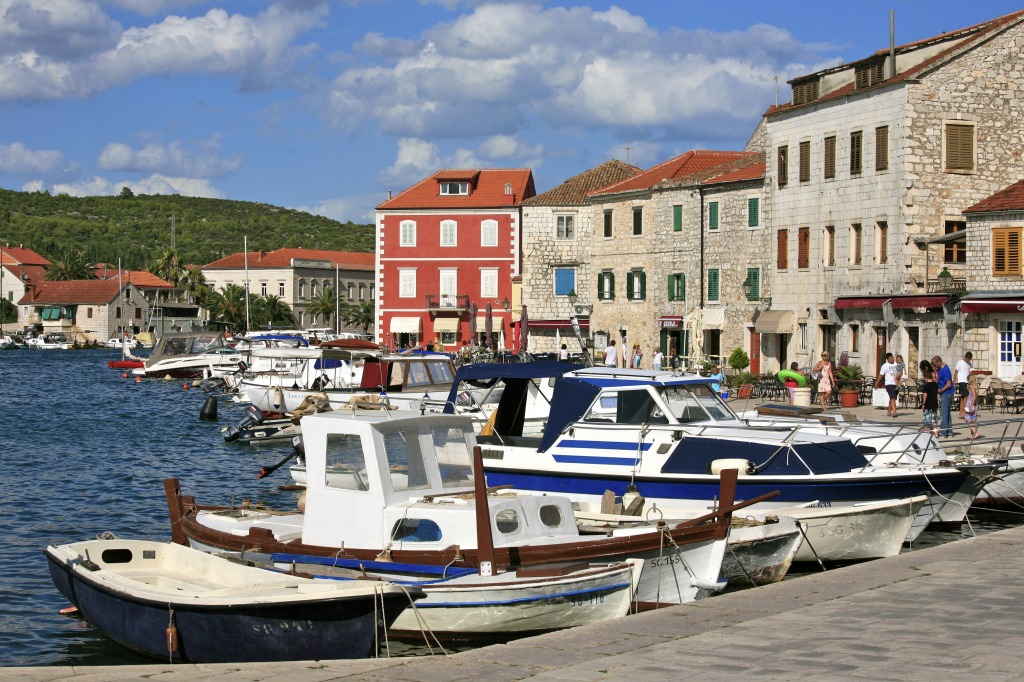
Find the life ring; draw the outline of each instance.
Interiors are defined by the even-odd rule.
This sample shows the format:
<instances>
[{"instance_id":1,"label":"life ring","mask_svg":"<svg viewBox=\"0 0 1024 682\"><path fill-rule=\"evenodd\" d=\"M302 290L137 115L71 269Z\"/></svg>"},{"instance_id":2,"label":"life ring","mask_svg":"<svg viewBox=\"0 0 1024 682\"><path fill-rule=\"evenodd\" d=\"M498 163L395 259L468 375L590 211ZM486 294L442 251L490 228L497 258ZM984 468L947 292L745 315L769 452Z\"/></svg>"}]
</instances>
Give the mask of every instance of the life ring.
<instances>
[{"instance_id":1,"label":"life ring","mask_svg":"<svg viewBox=\"0 0 1024 682\"><path fill-rule=\"evenodd\" d=\"M778 379L784 383L786 380L791 378L797 382L798 387L805 387L807 384L807 378L802 374L798 372L790 370L782 370L778 372Z\"/></svg>"}]
</instances>

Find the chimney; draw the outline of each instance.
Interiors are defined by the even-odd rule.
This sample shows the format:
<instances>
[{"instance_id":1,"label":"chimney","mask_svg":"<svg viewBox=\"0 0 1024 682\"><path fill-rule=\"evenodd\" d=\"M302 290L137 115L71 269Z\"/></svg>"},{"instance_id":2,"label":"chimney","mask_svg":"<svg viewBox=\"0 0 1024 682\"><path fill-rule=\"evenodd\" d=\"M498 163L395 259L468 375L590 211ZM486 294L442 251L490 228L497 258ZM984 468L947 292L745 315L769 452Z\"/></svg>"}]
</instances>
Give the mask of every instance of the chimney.
<instances>
[{"instance_id":1,"label":"chimney","mask_svg":"<svg viewBox=\"0 0 1024 682\"><path fill-rule=\"evenodd\" d=\"M393 190L389 189L387 191L387 196L388 200L392 199L392 191Z\"/></svg>"}]
</instances>

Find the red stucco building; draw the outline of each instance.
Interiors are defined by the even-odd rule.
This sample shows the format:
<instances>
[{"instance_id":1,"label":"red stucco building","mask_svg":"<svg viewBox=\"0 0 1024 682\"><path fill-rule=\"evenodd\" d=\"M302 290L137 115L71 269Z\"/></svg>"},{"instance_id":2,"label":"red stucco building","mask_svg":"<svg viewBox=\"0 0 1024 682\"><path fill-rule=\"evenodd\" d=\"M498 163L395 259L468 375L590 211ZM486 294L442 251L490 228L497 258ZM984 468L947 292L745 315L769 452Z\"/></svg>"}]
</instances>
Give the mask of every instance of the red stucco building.
<instances>
[{"instance_id":1,"label":"red stucco building","mask_svg":"<svg viewBox=\"0 0 1024 682\"><path fill-rule=\"evenodd\" d=\"M446 351L456 350L465 341L484 342L487 328L487 309L491 309L491 338L496 346L511 347L511 323L512 278L521 272L521 202L536 193L530 169L481 169L477 170L441 170L377 206L376 294L378 340L397 348L432 343L439 339Z\"/></svg>"}]
</instances>

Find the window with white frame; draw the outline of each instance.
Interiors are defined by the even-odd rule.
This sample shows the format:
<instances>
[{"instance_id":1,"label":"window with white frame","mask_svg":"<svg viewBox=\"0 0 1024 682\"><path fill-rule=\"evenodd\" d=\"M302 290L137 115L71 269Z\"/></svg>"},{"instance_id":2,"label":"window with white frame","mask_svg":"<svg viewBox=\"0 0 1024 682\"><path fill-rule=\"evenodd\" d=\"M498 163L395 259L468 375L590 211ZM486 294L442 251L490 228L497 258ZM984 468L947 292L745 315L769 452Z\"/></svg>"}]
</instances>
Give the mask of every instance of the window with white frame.
<instances>
[{"instance_id":1,"label":"window with white frame","mask_svg":"<svg viewBox=\"0 0 1024 682\"><path fill-rule=\"evenodd\" d=\"M261 289L261 296L266 297L268 293L268 283L264 281L260 283Z\"/></svg>"},{"instance_id":2,"label":"window with white frame","mask_svg":"<svg viewBox=\"0 0 1024 682\"><path fill-rule=\"evenodd\" d=\"M285 295L285 282L281 281L279 282L278 283L278 296L283 298Z\"/></svg>"},{"instance_id":3,"label":"window with white frame","mask_svg":"<svg viewBox=\"0 0 1024 682\"><path fill-rule=\"evenodd\" d=\"M637 268L628 272L626 281L627 291L627 300L645 300L646 296L646 277L645 272L641 269Z\"/></svg>"},{"instance_id":4,"label":"window with white frame","mask_svg":"<svg viewBox=\"0 0 1024 682\"><path fill-rule=\"evenodd\" d=\"M440 195L469 195L469 185L468 181L447 181L445 182L440 182Z\"/></svg>"},{"instance_id":5,"label":"window with white frame","mask_svg":"<svg viewBox=\"0 0 1024 682\"><path fill-rule=\"evenodd\" d=\"M347 289L347 296L349 300L353 300L355 296L355 283L349 283Z\"/></svg>"},{"instance_id":6,"label":"window with white frame","mask_svg":"<svg viewBox=\"0 0 1024 682\"><path fill-rule=\"evenodd\" d=\"M574 268L554 268L554 296L567 296L569 292L575 290L575 279L576 273Z\"/></svg>"},{"instance_id":7,"label":"window with white frame","mask_svg":"<svg viewBox=\"0 0 1024 682\"><path fill-rule=\"evenodd\" d=\"M405 220L400 223L400 246L407 247L412 246L416 246L416 222L411 220Z\"/></svg>"},{"instance_id":8,"label":"window with white frame","mask_svg":"<svg viewBox=\"0 0 1024 682\"><path fill-rule=\"evenodd\" d=\"M498 246L498 221L491 219L481 221L481 246Z\"/></svg>"},{"instance_id":9,"label":"window with white frame","mask_svg":"<svg viewBox=\"0 0 1024 682\"><path fill-rule=\"evenodd\" d=\"M457 307L458 297L458 269L454 268L441 268L439 271L439 282L440 304L442 308L448 309Z\"/></svg>"},{"instance_id":10,"label":"window with white frame","mask_svg":"<svg viewBox=\"0 0 1024 682\"><path fill-rule=\"evenodd\" d=\"M481 268L480 273L480 294L481 298L496 299L498 294L498 268Z\"/></svg>"},{"instance_id":11,"label":"window with white frame","mask_svg":"<svg viewBox=\"0 0 1024 682\"><path fill-rule=\"evenodd\" d=\"M399 269L399 298L412 298L416 296L416 269ZM351 296L351 288L350 293Z\"/></svg>"},{"instance_id":12,"label":"window with white frame","mask_svg":"<svg viewBox=\"0 0 1024 682\"><path fill-rule=\"evenodd\" d=\"M453 247L457 246L457 223L453 220L443 220L440 225L440 245L444 247Z\"/></svg>"},{"instance_id":13,"label":"window with white frame","mask_svg":"<svg viewBox=\"0 0 1024 682\"><path fill-rule=\"evenodd\" d=\"M571 240L575 239L575 227L574 223L575 215L556 215L556 238L563 240Z\"/></svg>"}]
</instances>

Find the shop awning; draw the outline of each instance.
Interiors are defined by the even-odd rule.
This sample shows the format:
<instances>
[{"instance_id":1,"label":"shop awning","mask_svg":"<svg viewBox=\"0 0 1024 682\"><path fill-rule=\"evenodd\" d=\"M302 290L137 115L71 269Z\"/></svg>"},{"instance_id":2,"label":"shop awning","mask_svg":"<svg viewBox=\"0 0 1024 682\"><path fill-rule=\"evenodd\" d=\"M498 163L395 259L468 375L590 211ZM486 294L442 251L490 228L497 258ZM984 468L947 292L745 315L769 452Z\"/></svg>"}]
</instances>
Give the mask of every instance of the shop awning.
<instances>
[{"instance_id":1,"label":"shop awning","mask_svg":"<svg viewBox=\"0 0 1024 682\"><path fill-rule=\"evenodd\" d=\"M529 327L531 331L542 329L553 329L572 330L572 322L568 319L553 319L539 320L529 319ZM589 318L579 318L578 323L581 331L585 331L589 330L590 324Z\"/></svg>"},{"instance_id":2,"label":"shop awning","mask_svg":"<svg viewBox=\"0 0 1024 682\"><path fill-rule=\"evenodd\" d=\"M759 315L755 323L755 331L760 334L793 334L794 312L789 310L766 310Z\"/></svg>"},{"instance_id":3,"label":"shop awning","mask_svg":"<svg viewBox=\"0 0 1024 682\"><path fill-rule=\"evenodd\" d=\"M836 310L847 309L881 309L884 303L892 297L887 296L880 296L876 297L840 297L835 300L834 307Z\"/></svg>"},{"instance_id":4,"label":"shop awning","mask_svg":"<svg viewBox=\"0 0 1024 682\"><path fill-rule=\"evenodd\" d=\"M712 329L720 330L724 328L724 308L705 308L702 312L702 325L705 330Z\"/></svg>"},{"instance_id":5,"label":"shop awning","mask_svg":"<svg viewBox=\"0 0 1024 682\"><path fill-rule=\"evenodd\" d=\"M433 328L434 332L441 332L443 331L454 332L458 331L459 325L459 318L455 317L438 317L433 322Z\"/></svg>"},{"instance_id":6,"label":"shop awning","mask_svg":"<svg viewBox=\"0 0 1024 682\"><path fill-rule=\"evenodd\" d=\"M662 316L658 318L658 328L678 328L683 326L683 320L682 316Z\"/></svg>"},{"instance_id":7,"label":"shop awning","mask_svg":"<svg viewBox=\"0 0 1024 682\"><path fill-rule=\"evenodd\" d=\"M1001 312L1024 314L1024 297L1020 298L967 299L961 299L961 312L966 313Z\"/></svg>"},{"instance_id":8,"label":"shop awning","mask_svg":"<svg viewBox=\"0 0 1024 682\"><path fill-rule=\"evenodd\" d=\"M891 298L891 306L893 309L924 308L940 308L950 298L946 295L923 295L921 296L895 296Z\"/></svg>"},{"instance_id":9,"label":"shop awning","mask_svg":"<svg viewBox=\"0 0 1024 682\"><path fill-rule=\"evenodd\" d=\"M419 334L421 327L421 317L394 317L390 319L389 333L404 333Z\"/></svg>"}]
</instances>

